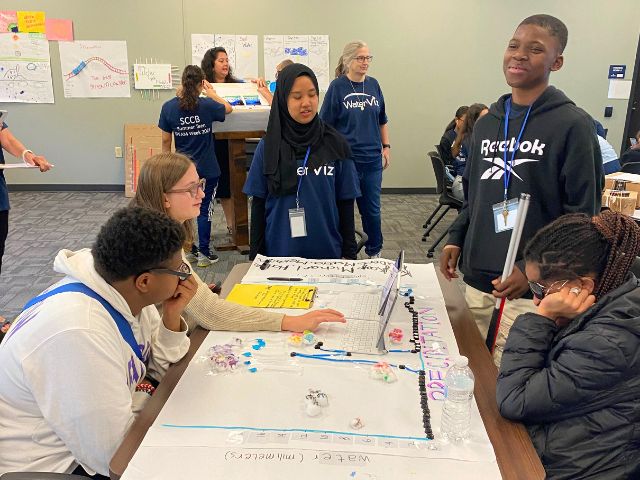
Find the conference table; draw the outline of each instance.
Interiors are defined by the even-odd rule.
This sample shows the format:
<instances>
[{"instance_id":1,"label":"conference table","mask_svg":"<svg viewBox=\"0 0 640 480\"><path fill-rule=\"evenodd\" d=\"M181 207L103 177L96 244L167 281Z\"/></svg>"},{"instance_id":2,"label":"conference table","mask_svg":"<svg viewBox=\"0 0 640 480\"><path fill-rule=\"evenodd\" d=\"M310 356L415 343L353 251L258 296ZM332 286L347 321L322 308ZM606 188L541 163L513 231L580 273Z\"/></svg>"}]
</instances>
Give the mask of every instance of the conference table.
<instances>
[{"instance_id":1,"label":"conference table","mask_svg":"<svg viewBox=\"0 0 640 480\"><path fill-rule=\"evenodd\" d=\"M446 308L460 353L469 358L469 365L475 376L475 398L483 424L493 448L501 476L505 479L541 479L545 477L545 472L532 444L525 427L521 424L504 419L499 413L495 399L496 389L497 370L467 306L463 296L457 284L446 280L437 272L438 278L445 302ZM187 355L177 363L171 366L153 396L132 425L120 446L115 453L110 463L110 478L117 479L121 477L154 421L157 417L198 349L209 332L198 327L191 335L191 344ZM221 294L224 298L236 283L241 282L251 264L235 265L223 284Z\"/></svg>"}]
</instances>

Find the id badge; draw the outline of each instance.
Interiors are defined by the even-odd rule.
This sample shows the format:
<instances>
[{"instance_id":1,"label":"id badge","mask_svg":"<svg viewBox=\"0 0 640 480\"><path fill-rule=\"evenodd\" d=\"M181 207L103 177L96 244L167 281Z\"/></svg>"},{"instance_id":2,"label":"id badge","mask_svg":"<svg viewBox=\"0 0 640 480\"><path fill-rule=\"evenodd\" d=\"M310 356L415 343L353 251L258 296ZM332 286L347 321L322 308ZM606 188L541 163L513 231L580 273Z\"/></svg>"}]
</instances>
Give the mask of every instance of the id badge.
<instances>
[{"instance_id":1,"label":"id badge","mask_svg":"<svg viewBox=\"0 0 640 480\"><path fill-rule=\"evenodd\" d=\"M492 205L495 230L496 233L512 230L514 228L517 214L519 201L518 198L514 198L504 202L500 202Z\"/></svg>"},{"instance_id":2,"label":"id badge","mask_svg":"<svg viewBox=\"0 0 640 480\"><path fill-rule=\"evenodd\" d=\"M293 208L289 210L289 216L291 233L291 237L294 238L303 237L307 236L306 224L305 217L304 208Z\"/></svg>"}]
</instances>

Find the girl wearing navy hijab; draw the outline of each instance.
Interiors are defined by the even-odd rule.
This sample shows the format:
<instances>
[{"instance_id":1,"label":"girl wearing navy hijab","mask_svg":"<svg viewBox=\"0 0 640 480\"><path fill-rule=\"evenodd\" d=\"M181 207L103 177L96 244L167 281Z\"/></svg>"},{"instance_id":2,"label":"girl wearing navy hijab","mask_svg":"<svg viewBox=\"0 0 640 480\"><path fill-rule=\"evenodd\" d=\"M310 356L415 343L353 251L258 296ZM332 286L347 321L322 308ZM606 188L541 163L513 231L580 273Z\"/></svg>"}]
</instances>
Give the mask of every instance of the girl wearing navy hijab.
<instances>
[{"instance_id":1,"label":"girl wearing navy hijab","mask_svg":"<svg viewBox=\"0 0 640 480\"><path fill-rule=\"evenodd\" d=\"M301 64L292 64L280 72L266 134L257 147L243 192L252 197L250 241L251 245L250 259L254 258L258 253L270 256L293 256L318 259L342 258L356 259L356 249L354 222L354 200L361 195L356 171L347 142L337 131L318 118L319 90L317 79L312 70Z\"/></svg>"}]
</instances>

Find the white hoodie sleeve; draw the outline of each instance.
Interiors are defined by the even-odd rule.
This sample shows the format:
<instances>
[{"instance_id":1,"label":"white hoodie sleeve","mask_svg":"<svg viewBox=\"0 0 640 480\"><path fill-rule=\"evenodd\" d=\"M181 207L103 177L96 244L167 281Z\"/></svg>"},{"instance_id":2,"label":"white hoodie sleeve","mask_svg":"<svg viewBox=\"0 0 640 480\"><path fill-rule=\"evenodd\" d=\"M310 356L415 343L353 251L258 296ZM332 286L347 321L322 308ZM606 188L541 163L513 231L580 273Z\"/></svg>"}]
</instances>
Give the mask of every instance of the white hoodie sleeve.
<instances>
[{"instance_id":1,"label":"white hoodie sleeve","mask_svg":"<svg viewBox=\"0 0 640 480\"><path fill-rule=\"evenodd\" d=\"M151 306L146 308L142 315L148 315L150 323L153 327L151 338L151 350L147 366L147 375L160 382L170 365L180 360L187 352L190 344L190 340L187 336L187 324L181 317L181 332L176 332L169 330L165 327L155 306Z\"/></svg>"},{"instance_id":2,"label":"white hoodie sleeve","mask_svg":"<svg viewBox=\"0 0 640 480\"><path fill-rule=\"evenodd\" d=\"M132 411L132 393L127 381L127 375L122 362L123 355L121 343L103 332L88 328L65 330L50 337L25 357L22 365L26 383L31 391L47 423L64 443L74 457L90 474L97 473L108 475L108 464L134 418Z\"/></svg>"}]
</instances>

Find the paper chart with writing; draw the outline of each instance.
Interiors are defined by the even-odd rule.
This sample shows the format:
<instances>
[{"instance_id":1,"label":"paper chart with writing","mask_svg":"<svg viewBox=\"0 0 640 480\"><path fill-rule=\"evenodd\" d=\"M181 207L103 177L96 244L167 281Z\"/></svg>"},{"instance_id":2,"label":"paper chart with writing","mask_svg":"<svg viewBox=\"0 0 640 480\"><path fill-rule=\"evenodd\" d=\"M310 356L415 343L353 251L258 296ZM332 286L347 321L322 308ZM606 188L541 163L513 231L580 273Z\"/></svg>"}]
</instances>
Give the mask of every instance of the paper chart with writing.
<instances>
[{"instance_id":1,"label":"paper chart with writing","mask_svg":"<svg viewBox=\"0 0 640 480\"><path fill-rule=\"evenodd\" d=\"M320 360L290 357L289 349L317 354L313 347L286 347L285 333L267 332L210 332L151 428L131 463L131 472L144 471L145 461L179 445L182 449L172 458L180 463L187 459L216 458L215 462L198 464L217 471L225 465L236 466L225 479L245 478L237 468L241 463L265 466L274 465L274 473L286 463L298 477L303 473L310 478L349 478L335 475L337 466L368 467L372 474L380 474L384 463L399 457L420 471L428 466L430 471L442 462L456 473L455 478L472 478L477 471L497 471L494 452L474 401L472 408L470 440L460 445L437 442L444 394L443 377L450 360L458 351L433 265L407 265L411 275L416 281L416 307L420 317L418 321L421 353L392 352L384 356L383 361L424 370L431 419L435 440L427 440L423 427L416 372L397 369L397 382L385 383L372 379L367 364L324 362ZM234 337L242 338L258 368L255 373L237 373L226 375L207 375L208 364L202 358L211 345L229 342ZM329 406L316 418L304 414L304 397L310 388L319 389L328 395ZM411 316L399 300L394 309L389 328L411 329ZM267 347L257 352L249 347L259 336ZM356 415L364 421L361 429L350 428L350 422ZM347 358L381 360L381 357L355 355ZM434 282L439 292L438 299L430 293ZM261 351L265 356L265 368L259 363ZM292 478L280 472L272 478ZM406 478L410 477L363 477L355 478ZM321 327L317 333L321 339L325 332ZM313 466L313 475L305 466ZM290 365L297 362L295 371Z\"/></svg>"},{"instance_id":2,"label":"paper chart with writing","mask_svg":"<svg viewBox=\"0 0 640 480\"><path fill-rule=\"evenodd\" d=\"M320 89L326 91L332 78L330 73L329 60L329 35L265 35L263 39L264 43L264 57L265 79L271 81L275 80L276 65L288 58L296 63L302 63L310 67L317 76Z\"/></svg>"},{"instance_id":3,"label":"paper chart with writing","mask_svg":"<svg viewBox=\"0 0 640 480\"><path fill-rule=\"evenodd\" d=\"M41 103L54 103L54 98L51 74L49 47L47 39L41 34L9 33L0 35L0 102Z\"/></svg>"},{"instance_id":4,"label":"paper chart with writing","mask_svg":"<svg viewBox=\"0 0 640 480\"><path fill-rule=\"evenodd\" d=\"M200 66L203 57L207 50L216 47L221 47L225 48L233 74L236 78L243 79L249 79L258 77L258 39L257 35L238 34L191 34L192 50L192 64Z\"/></svg>"},{"instance_id":5,"label":"paper chart with writing","mask_svg":"<svg viewBox=\"0 0 640 480\"><path fill-rule=\"evenodd\" d=\"M172 69L171 64L134 64L134 89L172 89Z\"/></svg>"},{"instance_id":6,"label":"paper chart with writing","mask_svg":"<svg viewBox=\"0 0 640 480\"><path fill-rule=\"evenodd\" d=\"M59 44L62 79L65 98L131 97L127 51L127 45L125 41L75 41L73 42L63 42Z\"/></svg>"},{"instance_id":7,"label":"paper chart with writing","mask_svg":"<svg viewBox=\"0 0 640 480\"><path fill-rule=\"evenodd\" d=\"M252 283L267 282L269 277L294 277L301 278L304 283L314 284L318 283L355 284L374 286L384 285L391 271L394 261L381 258L369 260L315 260L298 257L269 257L257 255L247 273L243 279L243 283ZM410 286L413 282L411 273L406 267L401 274L401 284Z\"/></svg>"}]
</instances>

